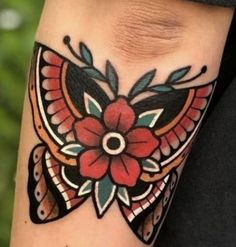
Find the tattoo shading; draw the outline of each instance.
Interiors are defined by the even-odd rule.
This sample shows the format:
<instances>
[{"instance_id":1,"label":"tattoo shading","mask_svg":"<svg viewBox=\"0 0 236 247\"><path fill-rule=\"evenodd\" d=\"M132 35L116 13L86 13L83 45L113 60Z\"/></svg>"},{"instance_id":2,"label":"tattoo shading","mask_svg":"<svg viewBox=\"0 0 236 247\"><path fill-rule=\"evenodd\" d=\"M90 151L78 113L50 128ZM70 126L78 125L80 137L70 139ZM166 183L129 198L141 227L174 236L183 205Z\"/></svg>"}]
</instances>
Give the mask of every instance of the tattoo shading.
<instances>
[{"instance_id":1,"label":"tattoo shading","mask_svg":"<svg viewBox=\"0 0 236 247\"><path fill-rule=\"evenodd\" d=\"M216 80L206 83L202 86L189 86L191 82L207 71L207 67L203 66L198 74L189 79L188 75L191 65L172 71L163 84L153 83L156 73L155 69L146 73L137 80L127 95L119 95L119 78L115 68L110 61L106 62L104 74L95 67L92 53L84 43L80 43L79 52L75 51L71 45L70 39L67 35L62 41L79 63L74 63L43 44L36 43L31 68L29 86L29 93L32 109L35 130L41 142L32 150L29 160L29 168L28 191L30 203L30 218L35 223L45 223L59 219L78 207L88 199L92 198L98 219L102 218L114 201L118 203L121 212L130 227L140 240L147 244L153 241L166 213L178 181L178 168L185 160L188 154L192 143L207 108Z\"/></svg>"}]
</instances>

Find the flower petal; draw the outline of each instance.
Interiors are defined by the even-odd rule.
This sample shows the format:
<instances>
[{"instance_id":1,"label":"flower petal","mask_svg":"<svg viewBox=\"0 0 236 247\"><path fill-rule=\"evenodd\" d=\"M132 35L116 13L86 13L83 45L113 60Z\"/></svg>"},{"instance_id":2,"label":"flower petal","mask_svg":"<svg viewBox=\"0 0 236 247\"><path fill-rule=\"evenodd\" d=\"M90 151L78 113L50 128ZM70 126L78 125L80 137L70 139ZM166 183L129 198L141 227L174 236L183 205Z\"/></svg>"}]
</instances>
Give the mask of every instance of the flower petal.
<instances>
[{"instance_id":1,"label":"flower petal","mask_svg":"<svg viewBox=\"0 0 236 247\"><path fill-rule=\"evenodd\" d=\"M123 98L119 98L118 100L113 103L112 103L105 109L104 114L104 121L107 127L111 130L117 130L123 132L125 132L129 130L134 124L135 120L135 113L133 109L128 105L127 101Z\"/></svg>"},{"instance_id":2,"label":"flower petal","mask_svg":"<svg viewBox=\"0 0 236 247\"><path fill-rule=\"evenodd\" d=\"M158 147L159 143L158 139L152 133L149 129L140 127L141 128L136 128L131 131L127 134L128 144L127 151L125 151L135 157L144 158L150 156L157 147Z\"/></svg>"},{"instance_id":3,"label":"flower petal","mask_svg":"<svg viewBox=\"0 0 236 247\"><path fill-rule=\"evenodd\" d=\"M101 137L104 133L104 129L100 122L96 119L92 117L87 117L82 120L80 120L75 123L75 127L76 137L82 145L83 144L92 147L98 146L100 142L101 138Z\"/></svg>"},{"instance_id":4,"label":"flower petal","mask_svg":"<svg viewBox=\"0 0 236 247\"><path fill-rule=\"evenodd\" d=\"M115 183L126 186L133 187L136 183L140 175L141 171L140 165L139 164L137 160L125 154L122 154L122 155L115 157L112 158L112 160L110 168L111 176Z\"/></svg>"},{"instance_id":5,"label":"flower petal","mask_svg":"<svg viewBox=\"0 0 236 247\"><path fill-rule=\"evenodd\" d=\"M92 178L95 179L99 179L104 176L108 168L109 162L109 158L105 155L98 149L93 149L86 151L80 156L79 160L80 170L80 174L84 177Z\"/></svg>"}]
</instances>

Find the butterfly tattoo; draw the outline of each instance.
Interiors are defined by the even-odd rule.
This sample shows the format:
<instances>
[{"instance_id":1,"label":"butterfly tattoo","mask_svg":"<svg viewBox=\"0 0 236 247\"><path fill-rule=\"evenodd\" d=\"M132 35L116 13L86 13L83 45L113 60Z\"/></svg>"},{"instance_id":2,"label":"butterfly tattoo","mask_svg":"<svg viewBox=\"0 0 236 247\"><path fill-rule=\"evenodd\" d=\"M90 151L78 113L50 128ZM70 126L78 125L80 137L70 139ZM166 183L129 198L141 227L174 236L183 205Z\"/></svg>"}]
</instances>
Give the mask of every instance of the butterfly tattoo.
<instances>
[{"instance_id":1,"label":"butterfly tattoo","mask_svg":"<svg viewBox=\"0 0 236 247\"><path fill-rule=\"evenodd\" d=\"M150 70L139 78L126 95L120 95L118 74L111 62L107 60L103 73L95 67L93 55L89 48L81 41L78 51L74 50L69 36L65 36L63 40L66 49L70 50L74 62L41 43L36 43L30 72L29 85L29 95L32 108L34 127L41 142L32 150L29 160L28 192L30 203L30 216L32 221L37 224L46 223L60 219L86 202L87 198L92 198L97 217L102 218L112 204L116 201L124 218L136 236L147 245L152 242L163 220L175 190L179 176L178 169L186 159L209 103L216 81L207 82L200 86L192 86L191 82L207 72L207 66L203 66L195 76L189 78L190 65L172 71L163 83L155 83L156 69Z\"/></svg>"}]
</instances>

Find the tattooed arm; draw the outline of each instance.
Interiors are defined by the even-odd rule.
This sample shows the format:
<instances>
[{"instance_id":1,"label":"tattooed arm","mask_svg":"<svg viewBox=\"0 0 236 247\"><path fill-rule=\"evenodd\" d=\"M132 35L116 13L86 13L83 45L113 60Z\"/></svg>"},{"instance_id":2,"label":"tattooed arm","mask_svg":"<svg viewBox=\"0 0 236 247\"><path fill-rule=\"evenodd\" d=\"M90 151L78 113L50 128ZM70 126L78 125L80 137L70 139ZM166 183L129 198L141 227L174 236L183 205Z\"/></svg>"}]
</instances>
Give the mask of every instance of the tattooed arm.
<instances>
[{"instance_id":1,"label":"tattooed arm","mask_svg":"<svg viewBox=\"0 0 236 247\"><path fill-rule=\"evenodd\" d=\"M69 1L50 0L46 2L36 38L29 79L28 92L25 103L19 156L14 217L11 247L46 246L54 247L93 246L142 246L153 243L166 214L175 190L182 169L209 103L215 86L221 57L232 15L232 10L192 3L168 0L164 2L144 0L120 1Z\"/></svg>"}]
</instances>

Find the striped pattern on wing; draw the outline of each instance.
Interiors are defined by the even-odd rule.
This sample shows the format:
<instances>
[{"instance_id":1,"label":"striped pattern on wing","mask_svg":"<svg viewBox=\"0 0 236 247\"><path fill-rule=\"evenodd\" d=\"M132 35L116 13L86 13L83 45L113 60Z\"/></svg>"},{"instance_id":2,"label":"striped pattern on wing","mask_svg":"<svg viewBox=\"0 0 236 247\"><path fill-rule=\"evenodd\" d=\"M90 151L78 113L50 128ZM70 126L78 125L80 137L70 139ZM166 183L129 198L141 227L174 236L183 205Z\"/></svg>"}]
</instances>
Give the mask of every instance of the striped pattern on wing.
<instances>
[{"instance_id":1,"label":"striped pattern on wing","mask_svg":"<svg viewBox=\"0 0 236 247\"><path fill-rule=\"evenodd\" d=\"M156 230L158 229L161 224L167 210L170 202L173 195L174 190L177 184L177 172L172 172L171 174L167 175L164 179L149 185L153 187L146 196L142 199L138 200L134 200L134 198L131 198L131 203L130 207L125 206L120 203L120 208L123 214L123 215L133 231L140 239L146 243L150 244L153 240L156 234Z\"/></svg>"},{"instance_id":2,"label":"striped pattern on wing","mask_svg":"<svg viewBox=\"0 0 236 247\"><path fill-rule=\"evenodd\" d=\"M57 129L58 134L62 135L66 135L67 141L73 141L74 139L72 129L73 124L75 120L75 116L74 116L72 111L66 101L65 97L65 93L63 87L63 72L66 73L67 62L61 57L57 54L49 50L45 50L40 58L43 60L44 64L40 71L43 77L42 83L42 87L45 91L44 95L44 99L48 104L46 109L44 109L46 113L50 115L50 124L55 125Z\"/></svg>"},{"instance_id":3,"label":"striped pattern on wing","mask_svg":"<svg viewBox=\"0 0 236 247\"><path fill-rule=\"evenodd\" d=\"M194 95L191 100L191 102L188 108L184 114L181 118L175 125L160 136L161 143L160 147L156 150L155 155L155 159L160 160L167 159L164 157L168 157L178 150L185 143L191 138L191 134L195 134L204 115L204 112L208 106L209 98L213 89L213 84L209 84L199 88L194 89ZM158 130L156 133L158 134Z\"/></svg>"},{"instance_id":4,"label":"striped pattern on wing","mask_svg":"<svg viewBox=\"0 0 236 247\"><path fill-rule=\"evenodd\" d=\"M78 189L72 187L64 181L61 174L62 174L63 165L54 159L47 150L45 146L40 144L32 151L29 163L29 171L28 190L30 202L30 214L31 220L35 223L44 223L55 220L64 216L77 207L86 200L86 197L77 197Z\"/></svg>"}]
</instances>

